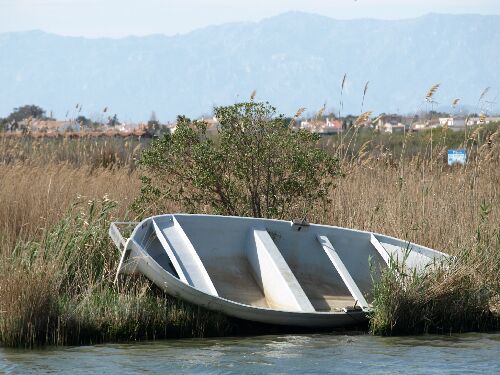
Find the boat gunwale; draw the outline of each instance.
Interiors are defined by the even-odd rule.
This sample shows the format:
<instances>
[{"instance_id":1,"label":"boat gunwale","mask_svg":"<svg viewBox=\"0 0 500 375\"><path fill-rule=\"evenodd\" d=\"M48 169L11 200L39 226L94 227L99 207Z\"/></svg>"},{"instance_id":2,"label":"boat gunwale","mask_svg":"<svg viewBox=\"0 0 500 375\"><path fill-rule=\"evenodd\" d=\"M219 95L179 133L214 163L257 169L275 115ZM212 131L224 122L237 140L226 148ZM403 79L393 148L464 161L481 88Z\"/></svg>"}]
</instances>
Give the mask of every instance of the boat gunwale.
<instances>
[{"instance_id":1,"label":"boat gunwale","mask_svg":"<svg viewBox=\"0 0 500 375\"><path fill-rule=\"evenodd\" d=\"M389 239L403 242L408 245L412 245L417 246L432 253L438 254L445 257L449 257L449 254L406 240L401 239L393 236L387 235L381 233L351 228L342 227L331 225L323 224L309 223L308 226L310 227L327 228L331 228L356 233L361 233L369 235L372 234L376 236L384 237ZM256 221L277 222L285 223L293 225L293 221L280 219L260 218L239 216L223 215L200 214L178 213L174 213L170 214L165 214L150 216L138 224L139 225L151 218L155 218L169 216L201 217L209 217L239 219ZM132 237L133 231L131 235Z\"/></svg>"}]
</instances>

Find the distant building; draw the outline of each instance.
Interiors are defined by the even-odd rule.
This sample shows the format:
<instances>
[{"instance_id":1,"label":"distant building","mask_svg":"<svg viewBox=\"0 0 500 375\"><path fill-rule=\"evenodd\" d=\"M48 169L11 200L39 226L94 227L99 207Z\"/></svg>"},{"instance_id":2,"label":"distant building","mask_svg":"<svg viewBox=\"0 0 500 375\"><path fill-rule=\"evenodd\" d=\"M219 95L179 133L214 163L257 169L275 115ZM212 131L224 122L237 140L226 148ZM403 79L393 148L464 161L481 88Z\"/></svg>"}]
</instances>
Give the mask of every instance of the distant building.
<instances>
[{"instance_id":1,"label":"distant building","mask_svg":"<svg viewBox=\"0 0 500 375\"><path fill-rule=\"evenodd\" d=\"M487 124L496 122L500 122L500 117L469 117L467 121L467 125L470 126L476 125Z\"/></svg>"},{"instance_id":2,"label":"distant building","mask_svg":"<svg viewBox=\"0 0 500 375\"><path fill-rule=\"evenodd\" d=\"M379 130L383 130L384 125L388 123L391 124L396 125L403 122L403 119L401 115L393 114L385 114L383 113L376 119L375 128Z\"/></svg>"},{"instance_id":3,"label":"distant building","mask_svg":"<svg viewBox=\"0 0 500 375\"><path fill-rule=\"evenodd\" d=\"M426 122L422 122L420 121L413 124L412 123L411 130L414 131L420 131L426 129L427 125Z\"/></svg>"},{"instance_id":4,"label":"distant building","mask_svg":"<svg viewBox=\"0 0 500 375\"><path fill-rule=\"evenodd\" d=\"M325 135L330 134L335 134L339 133L343 131L342 123L340 120L332 118L326 118L325 120L319 119L307 120L301 121L300 126L301 130L302 129L308 130L314 133L323 134Z\"/></svg>"},{"instance_id":5,"label":"distant building","mask_svg":"<svg viewBox=\"0 0 500 375\"><path fill-rule=\"evenodd\" d=\"M402 123L392 124L394 123L385 123L383 126L383 128L384 132L391 133L404 133L406 129L406 126Z\"/></svg>"},{"instance_id":6,"label":"distant building","mask_svg":"<svg viewBox=\"0 0 500 375\"><path fill-rule=\"evenodd\" d=\"M323 133L328 134L335 134L339 133L343 131L342 121L337 119L334 119L326 118L325 124L323 128Z\"/></svg>"},{"instance_id":7,"label":"distant building","mask_svg":"<svg viewBox=\"0 0 500 375\"><path fill-rule=\"evenodd\" d=\"M500 117L489 117L483 116L485 117L472 117L468 118L460 117L447 117L439 118L439 122L441 127L447 127L452 130L457 130L455 131L463 130L466 126L472 126L492 123L496 122L500 122Z\"/></svg>"},{"instance_id":8,"label":"distant building","mask_svg":"<svg viewBox=\"0 0 500 375\"><path fill-rule=\"evenodd\" d=\"M438 118L433 118L427 121L427 128L431 128L433 129L441 127L441 126L440 122Z\"/></svg>"},{"instance_id":9,"label":"distant building","mask_svg":"<svg viewBox=\"0 0 500 375\"><path fill-rule=\"evenodd\" d=\"M315 121L311 120L304 120L300 122L300 129L307 130L311 130L314 126L315 128Z\"/></svg>"},{"instance_id":10,"label":"distant building","mask_svg":"<svg viewBox=\"0 0 500 375\"><path fill-rule=\"evenodd\" d=\"M456 129L461 129L465 127L465 118L459 117L453 118L455 117L442 117L444 118L439 118L439 120L440 126L445 127Z\"/></svg>"},{"instance_id":11,"label":"distant building","mask_svg":"<svg viewBox=\"0 0 500 375\"><path fill-rule=\"evenodd\" d=\"M375 127L377 130L389 133L404 133L408 127L404 124L404 120L401 115L393 114L383 114L376 119Z\"/></svg>"},{"instance_id":12,"label":"distant building","mask_svg":"<svg viewBox=\"0 0 500 375\"><path fill-rule=\"evenodd\" d=\"M215 116L211 118L201 118L200 121L202 121L206 123L207 125L207 130L217 130L219 127L219 122Z\"/></svg>"},{"instance_id":13,"label":"distant building","mask_svg":"<svg viewBox=\"0 0 500 375\"><path fill-rule=\"evenodd\" d=\"M434 119L426 120L421 120L416 122L412 124L410 130L413 131L422 131L422 130L438 128L442 126L439 120L440 119L435 118Z\"/></svg>"},{"instance_id":14,"label":"distant building","mask_svg":"<svg viewBox=\"0 0 500 375\"><path fill-rule=\"evenodd\" d=\"M79 132L81 127L79 123L73 120L33 120L27 122L24 124L29 131L34 132L48 132L46 133L55 132L63 133L66 132Z\"/></svg>"},{"instance_id":15,"label":"distant building","mask_svg":"<svg viewBox=\"0 0 500 375\"><path fill-rule=\"evenodd\" d=\"M123 132L132 131L137 128L141 129L146 125L143 123L122 123L120 124L115 126L114 129L118 131Z\"/></svg>"}]
</instances>

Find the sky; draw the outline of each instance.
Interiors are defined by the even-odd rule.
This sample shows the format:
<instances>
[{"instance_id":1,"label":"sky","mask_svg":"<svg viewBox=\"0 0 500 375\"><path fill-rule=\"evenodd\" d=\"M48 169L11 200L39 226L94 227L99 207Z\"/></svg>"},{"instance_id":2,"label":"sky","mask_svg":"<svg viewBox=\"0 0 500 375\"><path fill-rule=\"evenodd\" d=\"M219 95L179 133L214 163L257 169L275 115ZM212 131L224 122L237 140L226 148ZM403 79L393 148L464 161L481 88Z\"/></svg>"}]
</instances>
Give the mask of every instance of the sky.
<instances>
[{"instance_id":1,"label":"sky","mask_svg":"<svg viewBox=\"0 0 500 375\"><path fill-rule=\"evenodd\" d=\"M339 19L371 18L382 19L396 19L417 17L429 13L444 13L459 14L464 13L487 14L500 14L500 0L245 0L92 0L0 0L0 32L24 31L37 29L61 35L96 37L120 37L132 35L164 34L169 35L182 34L202 27L232 22L255 21L289 11L301 11L319 14Z\"/></svg>"}]
</instances>

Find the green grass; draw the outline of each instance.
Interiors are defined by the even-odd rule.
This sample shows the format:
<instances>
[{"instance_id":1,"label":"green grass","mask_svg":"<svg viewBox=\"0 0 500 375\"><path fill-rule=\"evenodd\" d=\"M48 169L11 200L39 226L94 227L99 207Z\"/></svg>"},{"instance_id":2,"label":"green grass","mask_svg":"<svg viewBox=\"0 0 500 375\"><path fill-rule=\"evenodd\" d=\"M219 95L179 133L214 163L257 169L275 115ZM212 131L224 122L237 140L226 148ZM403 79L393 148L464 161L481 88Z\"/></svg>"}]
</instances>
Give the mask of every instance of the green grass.
<instances>
[{"instance_id":1,"label":"green grass","mask_svg":"<svg viewBox=\"0 0 500 375\"><path fill-rule=\"evenodd\" d=\"M451 149L466 148L470 155L467 157L474 157L472 145L489 143L491 137L499 127L499 123L488 124L468 127L467 132L463 130L457 131L442 128L428 129L417 132L396 133L392 134L378 131L368 128L350 129L342 135L331 135L322 137L321 145L329 149L335 150L348 158L358 158L360 151L366 153L375 158L385 157L397 162L403 157L411 159L415 157L424 158L431 158L431 139L434 151L440 149ZM445 157L445 153L442 157L445 162Z\"/></svg>"},{"instance_id":2,"label":"green grass","mask_svg":"<svg viewBox=\"0 0 500 375\"><path fill-rule=\"evenodd\" d=\"M42 345L60 345L182 337L199 337L228 334L232 328L230 321L224 316L187 304L165 295L144 279L129 279L125 284L118 286L113 284L119 254L108 238L107 231L114 206L113 202L104 200L84 202L75 205L65 218L44 233L40 240L18 243L13 253L3 255L0 279L0 342L6 346L32 347Z\"/></svg>"},{"instance_id":3,"label":"green grass","mask_svg":"<svg viewBox=\"0 0 500 375\"><path fill-rule=\"evenodd\" d=\"M0 163L5 164L19 163L37 165L64 163L77 167L88 166L93 169L102 168L126 168L132 171L136 166L136 160L139 156L143 148L149 144L150 140L146 139L111 137L94 138L84 137L72 139L62 138L33 138L29 136L19 137L4 137L0 135Z\"/></svg>"},{"instance_id":4,"label":"green grass","mask_svg":"<svg viewBox=\"0 0 500 375\"><path fill-rule=\"evenodd\" d=\"M430 333L449 333L496 330L500 329L500 312L498 308L500 300L500 227L490 231L486 230L488 217L488 205L482 204L481 209L482 221L477 230L475 247L471 249L463 249L443 263L419 272L405 272L404 261L391 260L389 267L383 271L379 280L374 283L374 309L370 317L370 333L378 335L398 335Z\"/></svg>"}]
</instances>

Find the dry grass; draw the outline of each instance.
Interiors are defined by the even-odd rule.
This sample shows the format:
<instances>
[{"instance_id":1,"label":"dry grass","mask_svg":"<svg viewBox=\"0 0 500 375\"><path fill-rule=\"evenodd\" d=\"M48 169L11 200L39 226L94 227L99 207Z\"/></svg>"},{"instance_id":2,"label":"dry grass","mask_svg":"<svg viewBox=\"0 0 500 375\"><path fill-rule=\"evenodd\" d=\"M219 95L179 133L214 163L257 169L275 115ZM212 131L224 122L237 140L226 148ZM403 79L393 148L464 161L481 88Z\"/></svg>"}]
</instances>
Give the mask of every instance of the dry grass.
<instances>
[{"instance_id":1,"label":"dry grass","mask_svg":"<svg viewBox=\"0 0 500 375\"><path fill-rule=\"evenodd\" d=\"M39 165L66 163L77 167L86 166L93 169L106 168L125 168L129 170L135 169L136 161L144 147L149 143L148 139L129 138L125 139L109 137L97 138L35 138L27 136L23 137L13 137L3 136L0 132L0 164L20 163L41 166Z\"/></svg>"},{"instance_id":2,"label":"dry grass","mask_svg":"<svg viewBox=\"0 0 500 375\"><path fill-rule=\"evenodd\" d=\"M337 225L384 233L418 243L453 255L449 263L435 270L420 274L402 274L402 264L394 264L386 271L375 287L374 311L371 317L370 330L377 334L411 334L429 332L457 332L476 330L499 329L500 323L500 129L495 126L472 129L465 144L457 144L457 139L465 137L463 133L454 134L440 129L434 133L435 147L431 149L432 133L419 134L420 142L411 144L411 155L405 155L405 149L415 136L400 137L399 156L386 145L392 142L385 137L385 146L368 150L362 145L344 163L346 178L339 181L333 196L335 201L332 207L325 207L322 213L316 211L314 220ZM446 152L450 141L457 147L466 148L469 160L465 167L450 167L446 165Z\"/></svg>"},{"instance_id":3,"label":"dry grass","mask_svg":"<svg viewBox=\"0 0 500 375\"><path fill-rule=\"evenodd\" d=\"M171 337L190 337L225 334L232 327L225 317L199 309L166 296L145 280L133 280L119 289L113 283L119 254L108 238L107 230L111 221L129 218L128 209L140 188L139 173L135 169L134 153L143 148L141 144L130 145L127 140L114 140L108 141L49 139L44 141L28 139L0 139L4 147L0 153L0 175L2 179L0 186L0 342L7 346L24 346L82 344L109 341L148 339ZM125 155L118 154L117 150L125 150Z\"/></svg>"},{"instance_id":4,"label":"dry grass","mask_svg":"<svg viewBox=\"0 0 500 375\"><path fill-rule=\"evenodd\" d=\"M227 319L215 313L204 311L167 297L143 279L131 280L120 289L113 282L119 256L106 233L115 208L115 203L107 199L76 202L68 214L28 240L18 240L13 248L3 247L0 256L0 339L3 345L31 347L45 344L60 345L93 343L107 341L132 340L190 336L221 335L231 329Z\"/></svg>"},{"instance_id":5,"label":"dry grass","mask_svg":"<svg viewBox=\"0 0 500 375\"><path fill-rule=\"evenodd\" d=\"M5 265L10 260L2 255L2 264L0 279L0 291L1 309L0 330L2 343L7 346L21 346L31 347L39 344L57 342L57 338L49 335L57 335L56 328L59 314L58 303L58 290L56 273L59 271L48 265L35 268L28 272L17 267L9 267Z\"/></svg>"},{"instance_id":6,"label":"dry grass","mask_svg":"<svg viewBox=\"0 0 500 375\"><path fill-rule=\"evenodd\" d=\"M70 164L27 164L18 162L14 164L0 164L0 174L2 181L0 185L0 245L5 246L12 246L16 241L30 239L36 236L42 230L49 227L64 216L73 202L79 199L94 199L106 196L110 199L119 202L119 208L114 214L121 218L125 216L128 207L139 189L138 176L136 172L129 173L128 169L94 169L90 166L75 167Z\"/></svg>"},{"instance_id":7,"label":"dry grass","mask_svg":"<svg viewBox=\"0 0 500 375\"><path fill-rule=\"evenodd\" d=\"M0 341L5 345L32 346L42 344L58 344L235 333L226 319L167 298L142 280L118 291L111 285L118 255L107 237L107 227L113 218L126 219L129 205L140 191L139 172L127 162L108 164L90 152L81 157L74 156L85 144L73 145L61 141L56 144L34 146L28 143L17 145L9 142L10 151L0 151L0 258ZM472 157L466 167L448 167L445 162L445 145L435 141L431 154L428 138L419 139L419 150L406 154L404 150L413 139L397 139L398 154L390 148L390 143L378 148L362 139L352 140L359 145L355 150L343 150L352 156L343 162L344 178L339 178L331 193L332 203L328 206L314 207L308 217L310 221L373 231L399 237L455 255L457 260L447 270L415 279L408 279L406 285L395 284L391 269L379 285L372 328L376 333L421 332L433 330L449 331L486 328L492 313L498 314L500 289L500 239L500 132L496 130L485 135L472 132L466 147ZM487 325L482 326L466 320L475 314ZM182 207L168 201L169 211L182 211ZM462 325L448 326L450 320L461 321ZM93 202L94 216L90 215L88 201ZM118 202L117 207L107 207L109 200ZM324 147L336 148L327 142Z\"/></svg>"},{"instance_id":8,"label":"dry grass","mask_svg":"<svg viewBox=\"0 0 500 375\"><path fill-rule=\"evenodd\" d=\"M497 163L487 163L480 165L469 164L467 168L438 166L431 171L429 164L421 164L414 160L405 164L403 178L399 167L388 164L371 162L345 166L346 177L338 180L336 188L332 193L333 202L331 206L315 210L310 220L313 221L383 233L408 240L452 254L460 248L470 246L475 242L476 229L481 219L481 203L491 204L490 222L492 226L500 221L499 199L500 195L500 174Z\"/></svg>"}]
</instances>

